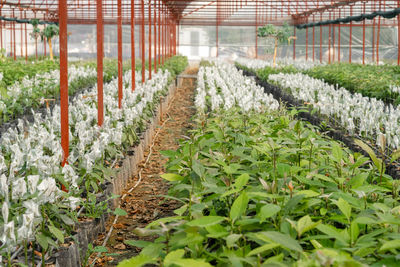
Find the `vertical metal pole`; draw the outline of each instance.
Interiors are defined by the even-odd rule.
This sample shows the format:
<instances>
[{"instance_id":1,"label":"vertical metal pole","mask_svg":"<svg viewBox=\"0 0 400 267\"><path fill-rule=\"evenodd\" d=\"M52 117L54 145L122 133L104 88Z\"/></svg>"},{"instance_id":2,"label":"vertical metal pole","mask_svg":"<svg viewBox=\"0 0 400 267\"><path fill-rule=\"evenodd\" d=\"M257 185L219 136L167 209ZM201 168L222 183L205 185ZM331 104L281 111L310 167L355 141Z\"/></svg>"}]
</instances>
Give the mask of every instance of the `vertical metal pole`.
<instances>
[{"instance_id":1,"label":"vertical metal pole","mask_svg":"<svg viewBox=\"0 0 400 267\"><path fill-rule=\"evenodd\" d=\"M136 75L136 69L135 48L135 0L131 0L131 71L132 89L132 93L135 89Z\"/></svg>"},{"instance_id":2,"label":"vertical metal pole","mask_svg":"<svg viewBox=\"0 0 400 267\"><path fill-rule=\"evenodd\" d=\"M161 15L162 17L161 8L161 0L158 0L158 45L158 65L162 64L161 63L161 49L162 45L161 40Z\"/></svg>"},{"instance_id":3,"label":"vertical metal pole","mask_svg":"<svg viewBox=\"0 0 400 267\"><path fill-rule=\"evenodd\" d=\"M153 63L154 61L154 70L156 74L157 72L157 39L157 22L156 5L156 0L152 0L154 1L154 24L153 22L154 28L154 58Z\"/></svg>"},{"instance_id":4,"label":"vertical metal pole","mask_svg":"<svg viewBox=\"0 0 400 267\"><path fill-rule=\"evenodd\" d=\"M162 25L163 29L162 36L162 63L163 65L165 61L166 43L166 20L165 9L165 5L162 1Z\"/></svg>"},{"instance_id":5,"label":"vertical metal pole","mask_svg":"<svg viewBox=\"0 0 400 267\"><path fill-rule=\"evenodd\" d=\"M341 24L339 24L338 27L338 62L342 61L341 60ZM339 10L339 17L341 17L341 10Z\"/></svg>"},{"instance_id":6,"label":"vertical metal pole","mask_svg":"<svg viewBox=\"0 0 400 267\"><path fill-rule=\"evenodd\" d=\"M14 53L13 51L14 60L16 60L16 31L15 22L13 22L13 47ZM15 17L14 10L13 8L13 17Z\"/></svg>"},{"instance_id":7,"label":"vertical metal pole","mask_svg":"<svg viewBox=\"0 0 400 267\"><path fill-rule=\"evenodd\" d=\"M398 22L398 60L397 64L400 65L400 15L397 16ZM400 0L396 1L398 2L398 8L400 8Z\"/></svg>"},{"instance_id":8,"label":"vertical metal pole","mask_svg":"<svg viewBox=\"0 0 400 267\"><path fill-rule=\"evenodd\" d=\"M367 21L363 20L363 47L362 62L363 66L365 63L365 46L366 30L366 22ZM367 12L366 11L366 2L364 2L363 5L363 13Z\"/></svg>"},{"instance_id":9,"label":"vertical metal pole","mask_svg":"<svg viewBox=\"0 0 400 267\"><path fill-rule=\"evenodd\" d=\"M373 30L372 35L372 60L374 63L375 59L375 26L376 22L374 17L373 21L372 32ZM375 5L375 1L372 1L371 5L371 7L373 2L373 6L372 11L375 11L376 7Z\"/></svg>"},{"instance_id":10,"label":"vertical metal pole","mask_svg":"<svg viewBox=\"0 0 400 267\"><path fill-rule=\"evenodd\" d=\"M141 49L142 67L142 83L146 82L145 81L145 32L144 9L144 0L141 0L141 21L142 19L141 28Z\"/></svg>"},{"instance_id":11,"label":"vertical metal pole","mask_svg":"<svg viewBox=\"0 0 400 267\"><path fill-rule=\"evenodd\" d=\"M152 29L151 20L152 22L151 14L152 16L151 9L151 0L149 0L148 11L148 34L149 32L148 40L149 44L148 45L148 49L149 63L148 61L149 69L149 78L151 81L152 77Z\"/></svg>"},{"instance_id":12,"label":"vertical metal pole","mask_svg":"<svg viewBox=\"0 0 400 267\"><path fill-rule=\"evenodd\" d=\"M117 28L118 48L118 106L121 110L122 107L123 89L123 74L122 53L122 0L118 0L117 3Z\"/></svg>"},{"instance_id":13,"label":"vertical metal pole","mask_svg":"<svg viewBox=\"0 0 400 267\"><path fill-rule=\"evenodd\" d=\"M27 38L27 23L24 24L25 36L25 60L27 63L28 59L28 48L27 41L28 43ZM24 13L26 19L27 16L26 15L26 10Z\"/></svg>"},{"instance_id":14,"label":"vertical metal pole","mask_svg":"<svg viewBox=\"0 0 400 267\"><path fill-rule=\"evenodd\" d=\"M378 23L377 36L376 53L376 62L378 66L379 63L379 54L380 38L381 21L381 16L379 16L378 19ZM381 2L379 2L379 11L381 11Z\"/></svg>"},{"instance_id":15,"label":"vertical metal pole","mask_svg":"<svg viewBox=\"0 0 400 267\"><path fill-rule=\"evenodd\" d=\"M329 34L328 41L328 64L332 63L331 62L331 44L332 28L332 24L329 24L328 29L328 36ZM329 12L329 20L331 20L331 12Z\"/></svg>"},{"instance_id":16,"label":"vertical metal pole","mask_svg":"<svg viewBox=\"0 0 400 267\"><path fill-rule=\"evenodd\" d=\"M9 30L10 34L10 55L12 58L14 53L13 50L13 41L12 43L13 39L13 33L12 28L13 30L12 23L10 23L10 32Z\"/></svg>"},{"instance_id":17,"label":"vertical metal pole","mask_svg":"<svg viewBox=\"0 0 400 267\"><path fill-rule=\"evenodd\" d=\"M38 45L37 38L35 38L35 56L37 60L38 58ZM36 19L36 11L34 14L34 18Z\"/></svg>"},{"instance_id":18,"label":"vertical metal pole","mask_svg":"<svg viewBox=\"0 0 400 267\"><path fill-rule=\"evenodd\" d=\"M96 0L96 8L97 22L96 26L97 36L97 86L98 116L98 126L102 127L104 118L103 103L103 52L104 54L103 47L104 30L103 23L103 5L102 0Z\"/></svg>"},{"instance_id":19,"label":"vertical metal pole","mask_svg":"<svg viewBox=\"0 0 400 267\"><path fill-rule=\"evenodd\" d=\"M177 25L177 38L176 36L177 40L177 49L176 54L179 54L180 40L180 20L178 20Z\"/></svg>"},{"instance_id":20,"label":"vertical metal pole","mask_svg":"<svg viewBox=\"0 0 400 267\"><path fill-rule=\"evenodd\" d=\"M61 142L63 153L62 166L64 166L67 162L69 154L69 130L68 107L68 51L67 46L68 42L67 35L67 22L68 18L67 1L58 1L59 18L59 22L60 64L60 100L61 138Z\"/></svg>"},{"instance_id":21,"label":"vertical metal pole","mask_svg":"<svg viewBox=\"0 0 400 267\"><path fill-rule=\"evenodd\" d=\"M45 58L47 55L47 44L46 46L47 41L45 37L43 39L44 53ZM45 19L45 17L43 14L43 19Z\"/></svg>"},{"instance_id":22,"label":"vertical metal pole","mask_svg":"<svg viewBox=\"0 0 400 267\"><path fill-rule=\"evenodd\" d=\"M3 23L4 22L0 21L0 49L3 49ZM0 11L0 16L2 15L1 12L1 8Z\"/></svg>"},{"instance_id":23,"label":"vertical metal pole","mask_svg":"<svg viewBox=\"0 0 400 267\"><path fill-rule=\"evenodd\" d=\"M256 5L255 22L255 58L258 59L258 37L257 33L258 23L258 1L256 0Z\"/></svg>"},{"instance_id":24,"label":"vertical metal pole","mask_svg":"<svg viewBox=\"0 0 400 267\"><path fill-rule=\"evenodd\" d=\"M352 61L352 24L353 24L351 20L349 27L350 27L349 32L349 63L353 62ZM354 15L353 14L353 6L350 6L350 16Z\"/></svg>"},{"instance_id":25,"label":"vertical metal pole","mask_svg":"<svg viewBox=\"0 0 400 267\"><path fill-rule=\"evenodd\" d=\"M322 55L322 25L320 25L320 52L319 50L320 54L320 62L322 63L323 60ZM320 19L322 22L322 12L320 15Z\"/></svg>"},{"instance_id":26,"label":"vertical metal pole","mask_svg":"<svg viewBox=\"0 0 400 267\"><path fill-rule=\"evenodd\" d=\"M21 22L20 24L20 28L19 26L20 34L20 46L21 60L24 56L23 51L24 51L23 46L23 28ZM20 15L22 18L22 10L20 10Z\"/></svg>"},{"instance_id":27,"label":"vertical metal pole","mask_svg":"<svg viewBox=\"0 0 400 267\"><path fill-rule=\"evenodd\" d=\"M313 36L313 42L312 40L313 44L313 51L312 49L313 53L312 51L313 55L313 61L315 61L315 25L313 28L313 34L312 32ZM315 22L315 15L313 15L313 22Z\"/></svg>"},{"instance_id":28,"label":"vertical metal pole","mask_svg":"<svg viewBox=\"0 0 400 267\"><path fill-rule=\"evenodd\" d=\"M306 59L308 62L308 28L306 28Z\"/></svg>"},{"instance_id":29,"label":"vertical metal pole","mask_svg":"<svg viewBox=\"0 0 400 267\"><path fill-rule=\"evenodd\" d=\"M216 23L216 55L217 59L219 55L218 51L219 49L219 33L218 20Z\"/></svg>"}]
</instances>

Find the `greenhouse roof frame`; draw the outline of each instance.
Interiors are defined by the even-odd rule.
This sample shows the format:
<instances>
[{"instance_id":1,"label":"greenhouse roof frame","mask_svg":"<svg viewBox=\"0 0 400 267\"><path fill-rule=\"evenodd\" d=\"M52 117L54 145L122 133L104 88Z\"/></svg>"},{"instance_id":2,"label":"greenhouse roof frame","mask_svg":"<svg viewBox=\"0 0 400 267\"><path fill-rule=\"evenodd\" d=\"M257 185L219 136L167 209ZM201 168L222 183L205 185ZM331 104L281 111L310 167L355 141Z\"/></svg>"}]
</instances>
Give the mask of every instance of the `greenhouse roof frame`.
<instances>
[{"instance_id":1,"label":"greenhouse roof frame","mask_svg":"<svg viewBox=\"0 0 400 267\"><path fill-rule=\"evenodd\" d=\"M215 0L211 1L197 0L162 0L174 18L180 25L189 25L210 26L214 25L239 26L257 26L269 23L278 25L287 22L294 25L312 21L316 21L362 14L379 10L389 10L399 7L399 0L334 0L260 0ZM0 15L8 18L31 19L36 18L51 21L58 22L58 0L0 0ZM65 0L68 8L68 24L96 24L96 2L92 0ZM104 24L116 24L118 0L103 0ZM122 19L124 24L130 24L131 0L122 0ZM136 6L140 5L141 0L135 0ZM134 11L139 14L139 6ZM391 23L383 21L383 25ZM147 21L147 11L145 16ZM148 2L153 0L144 0Z\"/></svg>"}]
</instances>

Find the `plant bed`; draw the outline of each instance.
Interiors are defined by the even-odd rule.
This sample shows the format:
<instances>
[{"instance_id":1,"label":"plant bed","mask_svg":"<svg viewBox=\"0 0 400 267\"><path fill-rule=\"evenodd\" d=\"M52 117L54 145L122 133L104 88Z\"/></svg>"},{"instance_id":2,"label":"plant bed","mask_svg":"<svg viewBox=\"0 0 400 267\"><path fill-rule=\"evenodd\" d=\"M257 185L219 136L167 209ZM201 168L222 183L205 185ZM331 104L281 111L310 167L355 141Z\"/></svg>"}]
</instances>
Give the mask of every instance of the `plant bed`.
<instances>
[{"instance_id":1,"label":"plant bed","mask_svg":"<svg viewBox=\"0 0 400 267\"><path fill-rule=\"evenodd\" d=\"M296 116L303 119L308 121L314 125L319 127L328 121L328 128L323 127L325 132L331 137L337 140L341 141L348 147L354 151L364 154L365 156L369 156L367 152L358 146L354 141L354 137L359 137L355 136L351 136L347 134L341 129L334 126L329 121L334 119L329 117L323 118L316 116L311 107L305 109L305 103L296 99L291 95L287 93L280 87L269 83L258 78L255 74L248 70L245 71L243 71L243 75L252 74L251 76L255 76L255 79L258 84L263 87L265 92L273 95L275 99L279 100L289 107L297 108L301 110ZM400 164L396 163L390 163L390 160L386 160L386 173L396 179L400 179ZM378 154L380 153L378 149L374 147L375 153Z\"/></svg>"},{"instance_id":2,"label":"plant bed","mask_svg":"<svg viewBox=\"0 0 400 267\"><path fill-rule=\"evenodd\" d=\"M168 151L168 173L161 176L171 184L168 196L182 203L172 216L155 220L133 231L136 235L153 239L146 241L132 241L131 245L141 251L137 256L120 263L120 267L145 266L149 264L168 266L294 266L397 266L399 262L397 255L400 248L398 230L400 183L386 174L380 182L378 170L362 154L353 152L339 142L320 133L316 127L305 121L294 119L295 111L287 111L282 106L278 109L271 109L271 101L261 107L257 105L258 99L253 99L252 103L240 106L239 100L250 91L257 92L259 88L245 78L240 79L232 69L227 78L225 67L219 66L219 72L209 69L199 71L196 105L198 112L196 117L197 127L181 143L179 151ZM225 88L233 79L236 86Z\"/></svg>"},{"instance_id":3,"label":"plant bed","mask_svg":"<svg viewBox=\"0 0 400 267\"><path fill-rule=\"evenodd\" d=\"M108 199L108 209L113 209L118 206L119 198L110 199L110 195L121 195L129 179L134 175L135 175L139 164L144 158L143 152L150 144L154 135L154 131L159 124L159 120L162 116L162 107L168 106L170 100L170 96L174 94L175 88L174 83L169 86L167 95L163 98L155 112L153 117L147 122L147 126L145 131L141 133L139 144L130 148L128 153L125 158L121 160L121 164L112 178L112 183L108 183L105 190L97 197L98 204ZM57 266L70 267L79 266L81 262L75 259L82 259L85 257L88 247L97 237L100 233L104 233L106 228L106 224L111 214L110 212L105 212L98 218L76 224L77 233L72 239L79 241L70 245L71 246L64 245L59 252L59 256L55 259ZM75 248L77 245L78 249ZM78 263L79 265L74 265Z\"/></svg>"}]
</instances>

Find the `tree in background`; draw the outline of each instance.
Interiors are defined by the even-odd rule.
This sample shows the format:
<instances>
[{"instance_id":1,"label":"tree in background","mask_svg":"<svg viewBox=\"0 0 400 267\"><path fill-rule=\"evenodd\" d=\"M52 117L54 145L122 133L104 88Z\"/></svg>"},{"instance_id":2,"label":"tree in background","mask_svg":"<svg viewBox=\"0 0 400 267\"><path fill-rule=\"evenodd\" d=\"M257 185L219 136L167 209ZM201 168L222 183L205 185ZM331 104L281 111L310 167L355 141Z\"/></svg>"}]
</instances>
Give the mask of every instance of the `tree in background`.
<instances>
[{"instance_id":1,"label":"tree in background","mask_svg":"<svg viewBox=\"0 0 400 267\"><path fill-rule=\"evenodd\" d=\"M39 28L38 27L39 23L39 19L32 19L30 23L31 23L33 27L33 31L30 34L30 35L35 41L35 46L37 46L37 39L41 36L41 32ZM37 50L37 47L36 48Z\"/></svg>"},{"instance_id":2,"label":"tree in background","mask_svg":"<svg viewBox=\"0 0 400 267\"><path fill-rule=\"evenodd\" d=\"M295 36L291 36L291 31L292 33L290 26L286 23L281 27L277 27L271 24L268 24L262 27L258 28L258 32L257 33L258 37L273 38L275 41L274 51L273 64L274 68L276 65L277 48L279 44L282 44L288 41L290 45L290 39L296 39L296 37Z\"/></svg>"},{"instance_id":3,"label":"tree in background","mask_svg":"<svg viewBox=\"0 0 400 267\"><path fill-rule=\"evenodd\" d=\"M49 46L50 54L50 59L52 60L54 59L52 45L52 40L54 37L59 35L59 28L57 25L53 25L53 24L45 27L40 33L41 38L43 41L45 37L47 41Z\"/></svg>"}]
</instances>

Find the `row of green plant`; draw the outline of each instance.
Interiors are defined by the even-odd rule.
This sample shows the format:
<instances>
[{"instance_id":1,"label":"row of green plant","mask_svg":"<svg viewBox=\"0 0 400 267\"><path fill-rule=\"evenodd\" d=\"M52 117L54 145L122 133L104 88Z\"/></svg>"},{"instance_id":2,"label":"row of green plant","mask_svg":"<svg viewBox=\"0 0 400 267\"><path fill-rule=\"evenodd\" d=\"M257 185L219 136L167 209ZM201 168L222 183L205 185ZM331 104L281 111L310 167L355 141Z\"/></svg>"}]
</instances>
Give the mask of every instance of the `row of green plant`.
<instances>
[{"instance_id":1,"label":"row of green plant","mask_svg":"<svg viewBox=\"0 0 400 267\"><path fill-rule=\"evenodd\" d=\"M399 266L398 256L400 249L400 209L399 196L400 182L380 172L379 159L374 153L372 162L361 154L352 152L341 144L320 134L310 124L294 119L295 111L289 113L282 110L272 113L260 114L234 109L211 116L197 119L198 128L192 131L189 138L183 141L178 151L166 151L162 154L168 157L168 173L161 176L172 183L167 199L172 199L181 203L181 207L174 211L175 216L160 219L134 231L135 235L155 238L154 242L131 240L126 243L143 249L139 255L123 262L119 266L141 266L151 263L163 266L371 266ZM363 143L359 144L371 152Z\"/></svg>"},{"instance_id":2,"label":"row of green plant","mask_svg":"<svg viewBox=\"0 0 400 267\"><path fill-rule=\"evenodd\" d=\"M18 60L14 61L13 59L9 58L5 58L2 60L0 60L0 72L3 77L0 82L0 89L2 92L8 87L14 84L15 82L20 81L26 76L30 78L35 76L36 74L48 72L59 68L59 61L57 60L53 61L49 60L38 60L25 62L25 59Z\"/></svg>"},{"instance_id":3,"label":"row of green plant","mask_svg":"<svg viewBox=\"0 0 400 267\"><path fill-rule=\"evenodd\" d=\"M328 65L315 67L304 72L305 74L318 79L322 79L331 84L337 84L353 93L359 93L368 97L373 97L382 100L387 103L391 103L396 105L400 104L400 96L398 92L394 92L391 90L391 86L400 86L400 67L392 65L367 65L343 63L336 63Z\"/></svg>"}]
</instances>

